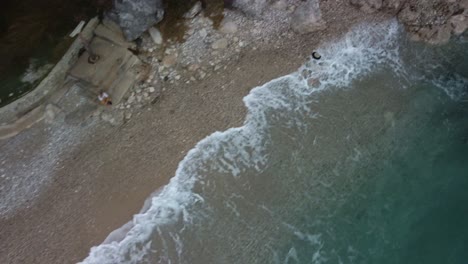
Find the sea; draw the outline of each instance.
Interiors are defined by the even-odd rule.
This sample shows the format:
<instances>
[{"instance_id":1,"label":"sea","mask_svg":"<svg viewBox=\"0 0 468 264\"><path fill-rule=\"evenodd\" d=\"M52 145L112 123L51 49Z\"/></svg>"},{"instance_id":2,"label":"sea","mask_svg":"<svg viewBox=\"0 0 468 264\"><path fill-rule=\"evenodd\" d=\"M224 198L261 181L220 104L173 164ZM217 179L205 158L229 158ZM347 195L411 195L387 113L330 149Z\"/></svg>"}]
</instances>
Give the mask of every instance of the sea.
<instances>
[{"instance_id":1,"label":"sea","mask_svg":"<svg viewBox=\"0 0 468 264\"><path fill-rule=\"evenodd\" d=\"M360 24L336 41L322 44L315 50L322 55L320 60L310 58L297 71L254 88L243 100L248 111L242 126L211 134L196 144L180 163L170 183L154 193L148 200L145 208L120 230L116 230L104 243L91 249L83 264L150 263L188 263L192 264L225 263L251 264L256 263L291 264L357 263L464 264L468 262L468 36L455 37L448 44L436 46L410 41L401 25L395 19L383 22Z\"/></svg>"}]
</instances>

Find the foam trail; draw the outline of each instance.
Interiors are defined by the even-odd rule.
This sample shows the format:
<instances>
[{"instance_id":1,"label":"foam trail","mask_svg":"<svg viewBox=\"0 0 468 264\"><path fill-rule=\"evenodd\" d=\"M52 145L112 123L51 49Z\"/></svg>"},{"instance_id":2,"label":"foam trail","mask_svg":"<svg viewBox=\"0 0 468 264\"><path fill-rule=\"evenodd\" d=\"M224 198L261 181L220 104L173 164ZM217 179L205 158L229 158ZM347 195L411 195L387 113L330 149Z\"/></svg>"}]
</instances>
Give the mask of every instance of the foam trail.
<instances>
[{"instance_id":1,"label":"foam trail","mask_svg":"<svg viewBox=\"0 0 468 264\"><path fill-rule=\"evenodd\" d=\"M135 215L133 219L133 226L122 240L100 245L92 248L89 255L82 263L85 264L138 263L147 258L152 240L159 230L172 224L183 222L186 229L195 219L191 211L191 206L204 202L203 197L193 191L195 184L204 181L207 171L217 171L238 176L247 169L263 170L268 162L267 150L269 142L268 128L271 124L272 113L280 115L283 111L296 112L311 112L307 105L314 99L309 95L331 88L347 88L353 80L363 76L382 64L389 65L397 72L402 71L399 56L398 43L400 28L395 20L376 25L360 25L339 41L325 46L319 49L323 59L319 61L310 61L296 72L274 80L254 89L243 99L248 111L243 127L229 129L223 132L216 132L202 140L190 151L180 163L174 176L158 195L152 198L151 206L146 212ZM181 237L172 234L177 246L177 255L182 257L183 243ZM319 85L309 85L309 79L318 79ZM163 256L159 259L167 262L167 257Z\"/></svg>"}]
</instances>

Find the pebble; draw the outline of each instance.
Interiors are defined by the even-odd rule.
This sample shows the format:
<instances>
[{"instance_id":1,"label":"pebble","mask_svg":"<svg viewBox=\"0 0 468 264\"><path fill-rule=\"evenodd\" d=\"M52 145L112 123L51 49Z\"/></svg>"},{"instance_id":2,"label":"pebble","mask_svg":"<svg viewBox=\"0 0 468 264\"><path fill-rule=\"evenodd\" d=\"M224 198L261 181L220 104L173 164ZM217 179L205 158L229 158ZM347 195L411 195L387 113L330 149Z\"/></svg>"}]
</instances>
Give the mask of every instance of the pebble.
<instances>
[{"instance_id":1,"label":"pebble","mask_svg":"<svg viewBox=\"0 0 468 264\"><path fill-rule=\"evenodd\" d=\"M206 28L205 30L204 28L200 30L199 33L199 34L202 39L206 38L208 34L206 30Z\"/></svg>"},{"instance_id":2,"label":"pebble","mask_svg":"<svg viewBox=\"0 0 468 264\"><path fill-rule=\"evenodd\" d=\"M200 71L199 76L200 74L200 79L204 79L202 78L206 77L206 73L204 71Z\"/></svg>"},{"instance_id":3,"label":"pebble","mask_svg":"<svg viewBox=\"0 0 468 264\"><path fill-rule=\"evenodd\" d=\"M237 26L234 22L230 21L226 21L224 22L223 22L220 28L220 31L225 34L232 34L236 32L237 30Z\"/></svg>"},{"instance_id":4,"label":"pebble","mask_svg":"<svg viewBox=\"0 0 468 264\"><path fill-rule=\"evenodd\" d=\"M153 87L149 87L148 92L151 93L155 92L155 88Z\"/></svg>"},{"instance_id":5,"label":"pebble","mask_svg":"<svg viewBox=\"0 0 468 264\"><path fill-rule=\"evenodd\" d=\"M212 44L212 48L215 49L223 49L227 48L228 44L228 40L224 38L223 38L221 39L220 39L216 41Z\"/></svg>"}]
</instances>

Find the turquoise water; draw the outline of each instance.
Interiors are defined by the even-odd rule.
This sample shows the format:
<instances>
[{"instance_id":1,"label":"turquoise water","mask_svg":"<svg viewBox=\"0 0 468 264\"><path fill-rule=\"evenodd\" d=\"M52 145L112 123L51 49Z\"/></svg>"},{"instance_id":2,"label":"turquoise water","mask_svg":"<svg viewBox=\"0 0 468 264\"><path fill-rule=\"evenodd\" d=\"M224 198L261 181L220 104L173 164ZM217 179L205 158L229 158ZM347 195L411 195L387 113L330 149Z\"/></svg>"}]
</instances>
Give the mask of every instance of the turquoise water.
<instances>
[{"instance_id":1,"label":"turquoise water","mask_svg":"<svg viewBox=\"0 0 468 264\"><path fill-rule=\"evenodd\" d=\"M410 263L468 263L468 104L464 100L468 87L468 43L463 39L454 40L450 45L436 48L408 42L397 22L391 21L377 25L361 25L338 42L321 47L322 61L309 61L296 73L279 78L253 90L244 100L249 111L244 126L213 134L198 143L180 164L175 176L167 186L155 194L147 211L135 216L130 230L122 240L105 243L92 249L88 258L83 263ZM309 85L308 78L319 79L319 84Z\"/></svg>"}]
</instances>

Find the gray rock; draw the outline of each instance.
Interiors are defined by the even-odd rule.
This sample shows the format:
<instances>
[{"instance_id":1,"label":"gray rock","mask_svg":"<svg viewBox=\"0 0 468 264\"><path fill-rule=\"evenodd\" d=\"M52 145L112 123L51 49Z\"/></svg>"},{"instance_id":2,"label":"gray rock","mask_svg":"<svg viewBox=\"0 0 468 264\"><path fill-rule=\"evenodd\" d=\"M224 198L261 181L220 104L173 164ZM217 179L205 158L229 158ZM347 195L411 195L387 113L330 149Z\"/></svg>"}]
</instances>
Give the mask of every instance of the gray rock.
<instances>
[{"instance_id":1,"label":"gray rock","mask_svg":"<svg viewBox=\"0 0 468 264\"><path fill-rule=\"evenodd\" d=\"M126 39L131 41L136 39L144 32L157 23L162 20L164 15L163 2L162 0L141 0L137 1L131 0L114 0L114 6L112 10L106 14L107 16L121 27Z\"/></svg>"},{"instance_id":2,"label":"gray rock","mask_svg":"<svg viewBox=\"0 0 468 264\"><path fill-rule=\"evenodd\" d=\"M183 17L187 19L191 19L198 15L201 12L202 8L202 3L199 1L195 3L195 4L188 12L183 15Z\"/></svg>"},{"instance_id":3,"label":"gray rock","mask_svg":"<svg viewBox=\"0 0 468 264\"><path fill-rule=\"evenodd\" d=\"M199 33L199 34L202 39L206 38L208 34L206 30L206 28L205 30L204 28L200 30Z\"/></svg>"},{"instance_id":4,"label":"gray rock","mask_svg":"<svg viewBox=\"0 0 468 264\"><path fill-rule=\"evenodd\" d=\"M155 44L160 45L164 42L163 41L162 36L160 32L157 28L153 27L152 27L148 29L148 33L150 34L151 38Z\"/></svg>"},{"instance_id":5,"label":"gray rock","mask_svg":"<svg viewBox=\"0 0 468 264\"><path fill-rule=\"evenodd\" d=\"M128 98L127 103L129 104L133 104L131 103L135 102L135 96L133 94Z\"/></svg>"},{"instance_id":6,"label":"gray rock","mask_svg":"<svg viewBox=\"0 0 468 264\"><path fill-rule=\"evenodd\" d=\"M457 35L459 35L465 32L468 28L468 13L467 15L463 14L458 14L460 15L456 15L450 18L450 22L453 28L453 33Z\"/></svg>"},{"instance_id":7,"label":"gray rock","mask_svg":"<svg viewBox=\"0 0 468 264\"><path fill-rule=\"evenodd\" d=\"M155 92L155 88L153 87L149 87L148 90L149 93L151 93Z\"/></svg>"},{"instance_id":8,"label":"gray rock","mask_svg":"<svg viewBox=\"0 0 468 264\"><path fill-rule=\"evenodd\" d=\"M321 17L321 13L318 1L308 1L299 6L295 11L292 16L291 23L291 27L296 33L303 34L309 33L322 30L326 28L326 24Z\"/></svg>"},{"instance_id":9,"label":"gray rock","mask_svg":"<svg viewBox=\"0 0 468 264\"><path fill-rule=\"evenodd\" d=\"M216 41L212 44L212 48L217 50L218 49L223 49L227 48L228 44L228 40L224 38L220 39Z\"/></svg>"}]
</instances>

